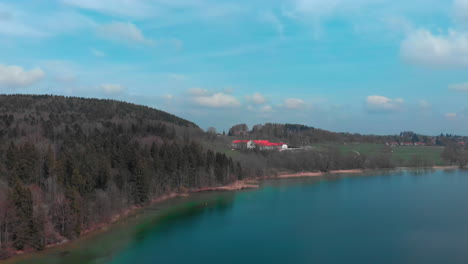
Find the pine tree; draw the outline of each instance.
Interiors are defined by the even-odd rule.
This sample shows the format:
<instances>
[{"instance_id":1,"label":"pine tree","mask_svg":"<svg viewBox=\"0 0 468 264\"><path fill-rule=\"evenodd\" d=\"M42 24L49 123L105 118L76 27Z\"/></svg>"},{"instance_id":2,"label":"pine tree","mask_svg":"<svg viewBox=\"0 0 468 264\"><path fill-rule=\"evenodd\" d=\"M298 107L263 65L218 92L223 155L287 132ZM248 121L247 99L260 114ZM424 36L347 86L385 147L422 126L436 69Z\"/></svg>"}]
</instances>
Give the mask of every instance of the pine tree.
<instances>
[{"instance_id":1,"label":"pine tree","mask_svg":"<svg viewBox=\"0 0 468 264\"><path fill-rule=\"evenodd\" d=\"M104 190L107 188L110 176L109 168L104 164L101 164L95 179L95 184L94 188L96 189L100 189Z\"/></svg>"},{"instance_id":2,"label":"pine tree","mask_svg":"<svg viewBox=\"0 0 468 264\"><path fill-rule=\"evenodd\" d=\"M136 167L135 168L132 174L132 178L134 179L133 194L134 203L140 205L146 203L149 199L149 188L148 179L145 174L144 171L144 167L141 161L137 161Z\"/></svg>"},{"instance_id":3,"label":"pine tree","mask_svg":"<svg viewBox=\"0 0 468 264\"><path fill-rule=\"evenodd\" d=\"M236 162L236 166L235 173L238 179L241 180L243 179L243 173L241 164L238 162Z\"/></svg>"},{"instance_id":4,"label":"pine tree","mask_svg":"<svg viewBox=\"0 0 468 264\"><path fill-rule=\"evenodd\" d=\"M14 144L13 142L10 142L6 151L6 158L5 163L6 167L10 172L14 170L15 169L17 154L17 149Z\"/></svg>"},{"instance_id":5,"label":"pine tree","mask_svg":"<svg viewBox=\"0 0 468 264\"><path fill-rule=\"evenodd\" d=\"M43 210L39 210L34 216L32 223L31 237L30 242L32 247L37 250L43 250L45 247L45 223L46 219Z\"/></svg>"},{"instance_id":6,"label":"pine tree","mask_svg":"<svg viewBox=\"0 0 468 264\"><path fill-rule=\"evenodd\" d=\"M46 153L45 160L43 166L43 170L44 178L46 179L54 174L55 168L55 155L51 145L49 145Z\"/></svg>"},{"instance_id":7,"label":"pine tree","mask_svg":"<svg viewBox=\"0 0 468 264\"><path fill-rule=\"evenodd\" d=\"M68 187L65 194L66 198L68 201L68 208L69 214L67 215L65 220L64 235L69 238L74 238L78 237L81 233L81 221L82 217L81 198L77 190L73 189L72 187Z\"/></svg>"},{"instance_id":8,"label":"pine tree","mask_svg":"<svg viewBox=\"0 0 468 264\"><path fill-rule=\"evenodd\" d=\"M9 200L13 207L16 215L16 221L12 224L14 225L13 242L14 247L19 250L23 250L26 246L30 244L31 234L35 232L33 221L33 206L32 195L29 189L23 186L20 180L17 177L14 182L14 186L9 194Z\"/></svg>"},{"instance_id":9,"label":"pine tree","mask_svg":"<svg viewBox=\"0 0 468 264\"><path fill-rule=\"evenodd\" d=\"M85 184L84 179L78 168L74 168L72 172L72 173L70 181L70 188L79 192L80 193L84 193L85 189L84 187Z\"/></svg>"}]
</instances>

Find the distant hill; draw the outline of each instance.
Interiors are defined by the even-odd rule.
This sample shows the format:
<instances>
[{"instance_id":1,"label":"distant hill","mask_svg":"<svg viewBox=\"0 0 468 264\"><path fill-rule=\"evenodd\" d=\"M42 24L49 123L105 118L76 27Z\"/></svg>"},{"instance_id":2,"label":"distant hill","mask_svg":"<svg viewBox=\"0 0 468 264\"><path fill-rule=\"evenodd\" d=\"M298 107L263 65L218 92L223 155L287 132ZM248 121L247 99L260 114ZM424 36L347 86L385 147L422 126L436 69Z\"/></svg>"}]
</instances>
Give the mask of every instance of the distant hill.
<instances>
[{"instance_id":1,"label":"distant hill","mask_svg":"<svg viewBox=\"0 0 468 264\"><path fill-rule=\"evenodd\" d=\"M47 95L0 95L0 114L6 115L13 114L16 116L26 117L37 121L46 121L51 117L61 119L62 122L69 124L76 122L98 122L121 121L130 119L135 120L148 120L167 123L184 127L192 127L199 128L196 124L176 116L163 111L148 107L120 101L105 99L93 99L74 97L70 97Z\"/></svg>"},{"instance_id":2,"label":"distant hill","mask_svg":"<svg viewBox=\"0 0 468 264\"><path fill-rule=\"evenodd\" d=\"M229 130L228 135L241 139L245 138L260 139L266 139L286 142L293 146L305 146L320 143L375 143L379 144L392 143L420 143L426 145L437 145L442 146L453 143L468 143L468 137L453 135L445 135L431 136L418 134L408 131L402 132L398 135L366 135L355 133L335 132L299 124L288 124L266 123L255 125L250 131L246 124L241 124L235 125Z\"/></svg>"}]
</instances>

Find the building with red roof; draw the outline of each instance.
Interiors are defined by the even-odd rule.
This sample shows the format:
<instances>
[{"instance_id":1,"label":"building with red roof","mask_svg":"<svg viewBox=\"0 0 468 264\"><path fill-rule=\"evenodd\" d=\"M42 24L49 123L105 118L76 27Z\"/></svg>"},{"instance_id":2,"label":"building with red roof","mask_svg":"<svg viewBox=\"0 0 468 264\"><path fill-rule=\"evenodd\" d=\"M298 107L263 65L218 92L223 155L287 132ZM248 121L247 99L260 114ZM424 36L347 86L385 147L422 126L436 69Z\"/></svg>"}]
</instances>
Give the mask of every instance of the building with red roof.
<instances>
[{"instance_id":1,"label":"building with red roof","mask_svg":"<svg viewBox=\"0 0 468 264\"><path fill-rule=\"evenodd\" d=\"M233 148L240 149L242 148L251 149L257 148L261 150L275 150L288 149L287 144L286 144L282 142L274 143L276 142L271 142L268 140L234 140L231 144Z\"/></svg>"}]
</instances>

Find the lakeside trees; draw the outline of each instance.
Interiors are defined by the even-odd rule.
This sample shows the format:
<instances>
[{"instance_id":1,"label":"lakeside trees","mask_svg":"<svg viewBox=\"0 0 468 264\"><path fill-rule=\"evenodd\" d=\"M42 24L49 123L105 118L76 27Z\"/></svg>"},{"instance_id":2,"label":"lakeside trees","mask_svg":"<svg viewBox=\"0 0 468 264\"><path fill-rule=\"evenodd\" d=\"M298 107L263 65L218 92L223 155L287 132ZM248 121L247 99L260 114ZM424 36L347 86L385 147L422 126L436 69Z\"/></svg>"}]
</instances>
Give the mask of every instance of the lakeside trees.
<instances>
[{"instance_id":1,"label":"lakeside trees","mask_svg":"<svg viewBox=\"0 0 468 264\"><path fill-rule=\"evenodd\" d=\"M78 237L84 232L101 223L109 222L114 215L132 206L140 206L157 197L174 192L228 184L239 179L276 174L281 171L325 171L341 169L376 168L391 168L405 164L417 166L431 166L430 162L420 157L414 157L408 161L393 160L387 148L378 155L367 155L355 152L342 152L336 147L324 145L319 149L309 149L283 152L255 150L227 151L232 136L218 136L214 128L204 132L193 123L164 112L146 107L116 101L54 96L0 95L0 258L8 257L13 250L40 250L47 245ZM296 146L326 142L344 143L358 141L382 143L394 137L367 136L326 131L301 125L285 124L273 124L257 125L249 132L246 124L232 127L228 134L240 137L253 137L283 140ZM454 162L461 162L453 159L466 151L448 149L444 155ZM413 133L400 135L416 141ZM451 142L448 137L440 136L441 142Z\"/></svg>"},{"instance_id":2,"label":"lakeside trees","mask_svg":"<svg viewBox=\"0 0 468 264\"><path fill-rule=\"evenodd\" d=\"M194 140L202 132L197 126L190 122L157 110L115 101L51 96L36 96L19 95L15 96L0 96L0 258L8 257L13 250L39 250L50 244L77 237L86 230L100 223L109 221L113 215L133 205L141 205L158 196L171 192L225 184L238 179L235 169L241 167L224 154L208 150Z\"/></svg>"},{"instance_id":3,"label":"lakeside trees","mask_svg":"<svg viewBox=\"0 0 468 264\"><path fill-rule=\"evenodd\" d=\"M453 164L455 164L462 168L468 166L468 150L463 148L458 144L450 143L445 148L441 155L443 159L447 160L448 161Z\"/></svg>"}]
</instances>

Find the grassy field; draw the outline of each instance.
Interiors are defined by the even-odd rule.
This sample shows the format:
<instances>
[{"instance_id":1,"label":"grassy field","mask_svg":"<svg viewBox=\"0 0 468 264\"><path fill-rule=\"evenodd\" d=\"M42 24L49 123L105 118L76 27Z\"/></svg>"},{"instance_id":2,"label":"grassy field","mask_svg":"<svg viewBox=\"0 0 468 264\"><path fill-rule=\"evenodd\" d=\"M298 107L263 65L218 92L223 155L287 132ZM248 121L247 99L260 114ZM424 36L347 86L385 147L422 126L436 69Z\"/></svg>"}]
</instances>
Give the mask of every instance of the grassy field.
<instances>
[{"instance_id":1,"label":"grassy field","mask_svg":"<svg viewBox=\"0 0 468 264\"><path fill-rule=\"evenodd\" d=\"M416 156L425 160L429 160L433 161L435 165L445 165L445 162L441 158L441 154L443 150L443 147L435 146L397 146L391 148L390 153L392 153L393 157L407 161L411 160L412 158ZM382 144L350 144L346 145L339 145L340 150L344 153L351 151L370 156L377 155L382 152L386 151L386 146Z\"/></svg>"},{"instance_id":2,"label":"grassy field","mask_svg":"<svg viewBox=\"0 0 468 264\"><path fill-rule=\"evenodd\" d=\"M339 148L343 153L350 152L357 152L364 155L371 156L376 155L383 152L385 146L382 144L372 144L365 143L361 144L354 144L340 145Z\"/></svg>"},{"instance_id":3,"label":"grassy field","mask_svg":"<svg viewBox=\"0 0 468 264\"><path fill-rule=\"evenodd\" d=\"M404 160L410 160L414 155L421 157L425 159L434 161L435 165L445 165L445 162L441 158L441 154L444 148L437 146L402 146L393 148L393 152L395 156L402 158Z\"/></svg>"},{"instance_id":4,"label":"grassy field","mask_svg":"<svg viewBox=\"0 0 468 264\"><path fill-rule=\"evenodd\" d=\"M361 143L355 144L344 144L323 143L311 146L316 150L322 150L328 147L334 147L339 149L342 153L355 152L368 156L375 156L385 152L390 152L395 159L403 161L402 167L404 163L409 162L416 157L423 160L431 161L435 165L440 166L447 165L441 158L441 154L444 148L439 146L401 146L389 147L382 144ZM237 158L240 152L231 150L231 148L227 147L230 144L223 142L212 142L206 144L206 147L210 148L215 151L226 154L228 157Z\"/></svg>"},{"instance_id":5,"label":"grassy field","mask_svg":"<svg viewBox=\"0 0 468 264\"><path fill-rule=\"evenodd\" d=\"M240 155L239 151L232 150L229 142L204 142L204 147L208 149L211 149L212 151L226 154L227 157L230 157L234 159L238 157Z\"/></svg>"},{"instance_id":6,"label":"grassy field","mask_svg":"<svg viewBox=\"0 0 468 264\"><path fill-rule=\"evenodd\" d=\"M327 147L338 147L342 153L355 152L363 155L370 156L375 156L381 153L386 152L390 152L395 159L402 160L405 162L409 162L411 160L416 157L420 159L432 161L434 165L441 166L446 164L441 158L441 154L444 148L437 146L404 146L388 147L383 144L377 144L363 143L361 144L342 144L338 145L334 144L318 144L314 146L317 150L323 149Z\"/></svg>"}]
</instances>

